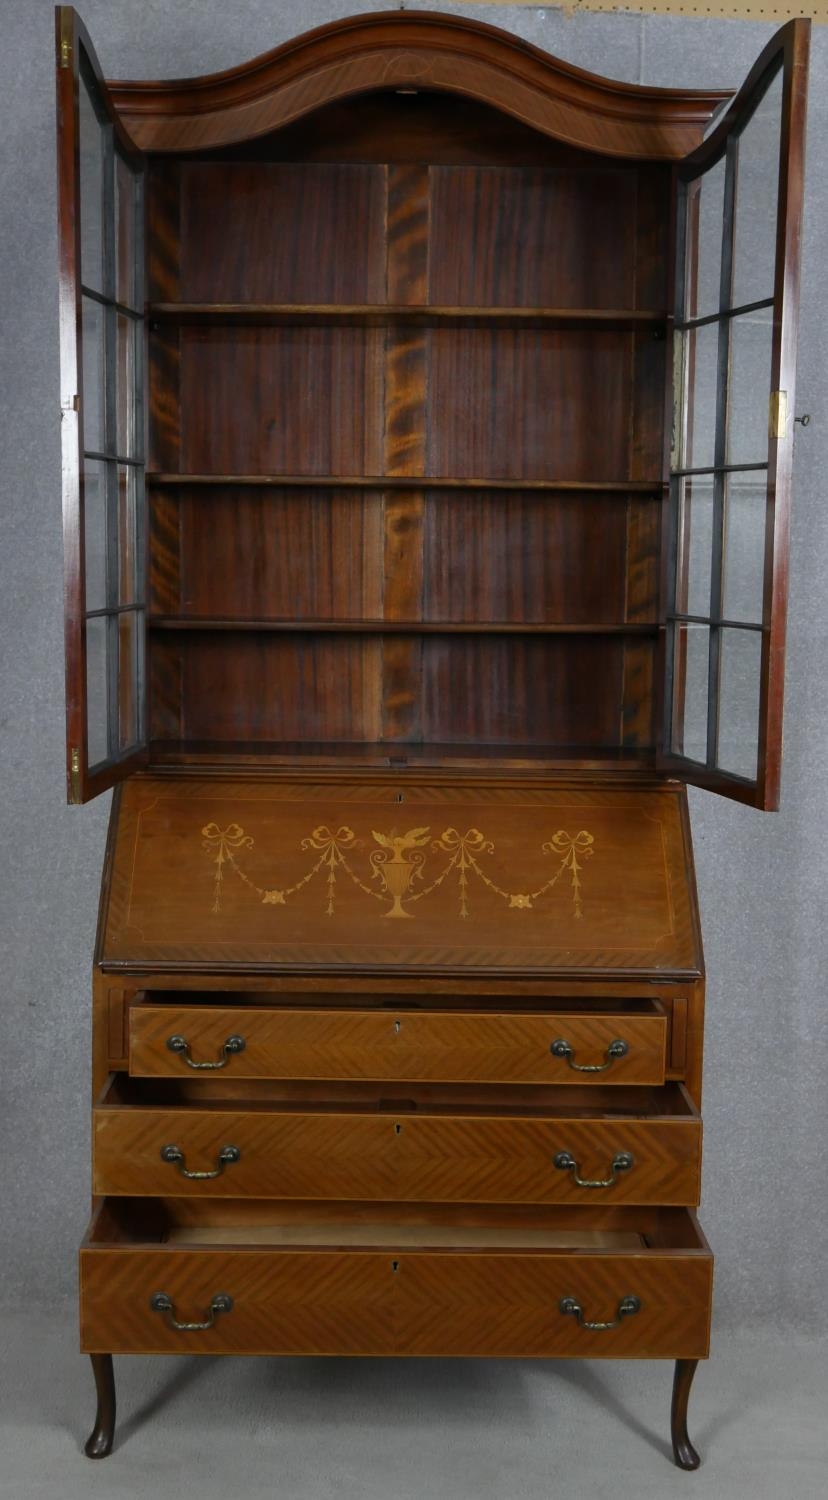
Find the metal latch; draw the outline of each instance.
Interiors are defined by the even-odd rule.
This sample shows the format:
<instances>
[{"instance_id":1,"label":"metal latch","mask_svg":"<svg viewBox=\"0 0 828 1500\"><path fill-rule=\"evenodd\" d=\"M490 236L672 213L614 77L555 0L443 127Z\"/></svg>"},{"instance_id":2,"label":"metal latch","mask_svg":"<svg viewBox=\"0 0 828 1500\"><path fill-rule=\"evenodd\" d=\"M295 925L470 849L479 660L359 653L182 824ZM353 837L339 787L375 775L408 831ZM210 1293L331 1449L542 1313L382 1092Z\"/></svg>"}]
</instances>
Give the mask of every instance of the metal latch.
<instances>
[{"instance_id":1,"label":"metal latch","mask_svg":"<svg viewBox=\"0 0 828 1500\"><path fill-rule=\"evenodd\" d=\"M788 409L787 392L782 390L771 391L769 407L769 428L770 436L775 439L784 438L786 434Z\"/></svg>"},{"instance_id":2,"label":"metal latch","mask_svg":"<svg viewBox=\"0 0 828 1500\"><path fill-rule=\"evenodd\" d=\"M74 804L79 804L81 800L80 767L80 753L78 748L72 747L70 757L70 779L71 801Z\"/></svg>"}]
</instances>

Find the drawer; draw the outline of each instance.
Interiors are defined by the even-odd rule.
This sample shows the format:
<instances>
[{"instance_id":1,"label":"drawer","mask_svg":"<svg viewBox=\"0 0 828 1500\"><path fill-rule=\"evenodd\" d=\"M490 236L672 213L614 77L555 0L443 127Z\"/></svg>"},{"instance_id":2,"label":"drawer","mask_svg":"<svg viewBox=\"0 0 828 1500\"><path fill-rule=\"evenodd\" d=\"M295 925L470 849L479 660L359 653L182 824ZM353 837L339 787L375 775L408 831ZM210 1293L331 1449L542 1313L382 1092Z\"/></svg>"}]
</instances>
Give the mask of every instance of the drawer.
<instances>
[{"instance_id":1,"label":"drawer","mask_svg":"<svg viewBox=\"0 0 828 1500\"><path fill-rule=\"evenodd\" d=\"M581 1102L584 1092L556 1087L545 1089L542 1107L435 1103L429 1099L318 1103L210 1098L193 1102L200 1086L117 1078L110 1084L93 1117L93 1177L95 1194L312 1199L543 1203L698 1204L702 1123L681 1084L655 1089L591 1089L587 1106Z\"/></svg>"},{"instance_id":2,"label":"drawer","mask_svg":"<svg viewBox=\"0 0 828 1500\"><path fill-rule=\"evenodd\" d=\"M134 1076L179 1077L215 1077L219 1071L229 1077L473 1082L661 1084L665 1077L666 1017L654 1009L640 1014L567 1012L418 1010L209 1006L142 1003L131 1006L129 1022L129 1072Z\"/></svg>"},{"instance_id":3,"label":"drawer","mask_svg":"<svg viewBox=\"0 0 828 1500\"><path fill-rule=\"evenodd\" d=\"M84 1352L230 1353L241 1354L700 1358L707 1355L713 1259L693 1214L684 1209L591 1211L582 1209L411 1211L397 1205L321 1210L306 1204L275 1212L273 1205L204 1205L105 1199L81 1251L81 1339Z\"/></svg>"}]
</instances>

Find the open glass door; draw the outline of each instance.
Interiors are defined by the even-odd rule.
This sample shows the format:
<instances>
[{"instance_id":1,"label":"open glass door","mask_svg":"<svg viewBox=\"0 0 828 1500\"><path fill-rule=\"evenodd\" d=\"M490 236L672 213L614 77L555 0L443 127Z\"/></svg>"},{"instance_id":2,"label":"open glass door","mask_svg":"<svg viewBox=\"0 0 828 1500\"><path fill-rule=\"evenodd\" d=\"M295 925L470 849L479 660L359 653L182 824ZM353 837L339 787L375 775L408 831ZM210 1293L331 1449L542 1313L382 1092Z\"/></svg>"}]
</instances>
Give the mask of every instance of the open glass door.
<instances>
[{"instance_id":1,"label":"open glass door","mask_svg":"<svg viewBox=\"0 0 828 1500\"><path fill-rule=\"evenodd\" d=\"M778 31L709 138L679 168L670 522L666 539L668 578L665 719L659 766L687 780L763 809L776 809L779 798L797 310L809 22L795 20Z\"/></svg>"},{"instance_id":2,"label":"open glass door","mask_svg":"<svg viewBox=\"0 0 828 1500\"><path fill-rule=\"evenodd\" d=\"M87 32L71 7L59 7L56 13L63 523L64 527L68 795L71 802L85 802L130 773L146 754L144 663L146 639L146 596L143 383L144 333L142 161L116 119Z\"/></svg>"}]
</instances>

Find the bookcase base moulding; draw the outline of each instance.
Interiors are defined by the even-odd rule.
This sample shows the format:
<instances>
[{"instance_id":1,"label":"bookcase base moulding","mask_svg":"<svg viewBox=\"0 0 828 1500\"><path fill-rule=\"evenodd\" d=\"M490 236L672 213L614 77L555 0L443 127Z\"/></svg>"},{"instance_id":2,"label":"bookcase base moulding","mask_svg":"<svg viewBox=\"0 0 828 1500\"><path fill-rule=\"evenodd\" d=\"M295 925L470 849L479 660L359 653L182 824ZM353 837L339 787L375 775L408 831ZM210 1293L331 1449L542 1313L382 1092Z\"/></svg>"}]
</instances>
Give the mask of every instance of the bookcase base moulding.
<instances>
[{"instance_id":1,"label":"bookcase base moulding","mask_svg":"<svg viewBox=\"0 0 828 1500\"><path fill-rule=\"evenodd\" d=\"M675 1362L671 1423L675 1463L697 1467L686 1416L693 1374L709 1348L713 1259L699 1224L704 974L685 783L767 809L778 802L807 22L790 22L767 47L738 95L638 88L586 75L493 28L446 15L396 11L335 22L228 73L182 82L105 82L77 14L57 8L57 52L68 795L80 803L114 786L93 977L92 1218L80 1252L81 1349L91 1357L99 1405L87 1455L109 1455L115 1432L114 1354L659 1358Z\"/></svg>"}]
</instances>

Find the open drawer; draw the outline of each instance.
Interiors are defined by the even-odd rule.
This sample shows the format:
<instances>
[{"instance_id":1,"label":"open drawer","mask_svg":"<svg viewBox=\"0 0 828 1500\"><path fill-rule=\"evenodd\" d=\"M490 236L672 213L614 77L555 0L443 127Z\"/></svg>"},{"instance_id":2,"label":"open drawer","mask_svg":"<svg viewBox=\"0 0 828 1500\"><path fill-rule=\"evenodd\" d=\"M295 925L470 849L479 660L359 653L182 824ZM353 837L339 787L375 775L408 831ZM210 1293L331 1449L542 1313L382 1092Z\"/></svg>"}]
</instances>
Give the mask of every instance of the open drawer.
<instances>
[{"instance_id":1,"label":"open drawer","mask_svg":"<svg viewBox=\"0 0 828 1500\"><path fill-rule=\"evenodd\" d=\"M133 1076L210 1077L219 1072L235 1078L541 1083L661 1084L665 1078L667 1018L659 1002L643 1000L621 1010L610 1002L590 1010L559 1007L504 1009L482 1004L476 1010L409 1008L404 1005L363 1007L223 1004L194 1004L181 998L133 1003L129 1013L129 1071Z\"/></svg>"},{"instance_id":2,"label":"open drawer","mask_svg":"<svg viewBox=\"0 0 828 1500\"><path fill-rule=\"evenodd\" d=\"M450 1206L415 1209L400 1204L332 1205L106 1199L94 1218L80 1254L82 1350L89 1352L451 1356L632 1357L700 1358L708 1353L713 1258L694 1216L688 1209L469 1208Z\"/></svg>"},{"instance_id":3,"label":"open drawer","mask_svg":"<svg viewBox=\"0 0 828 1500\"><path fill-rule=\"evenodd\" d=\"M93 1116L93 1186L97 1194L216 1197L456 1202L697 1204L699 1196L701 1121L684 1088L676 1083L657 1088L551 1087L522 1090L478 1090L470 1101L462 1090L410 1088L407 1093L362 1089L358 1100L348 1093L355 1085L325 1085L328 1097L316 1100L296 1099L274 1085L249 1083L220 1094L221 1085L185 1080L139 1080L119 1075L110 1080Z\"/></svg>"}]
</instances>

